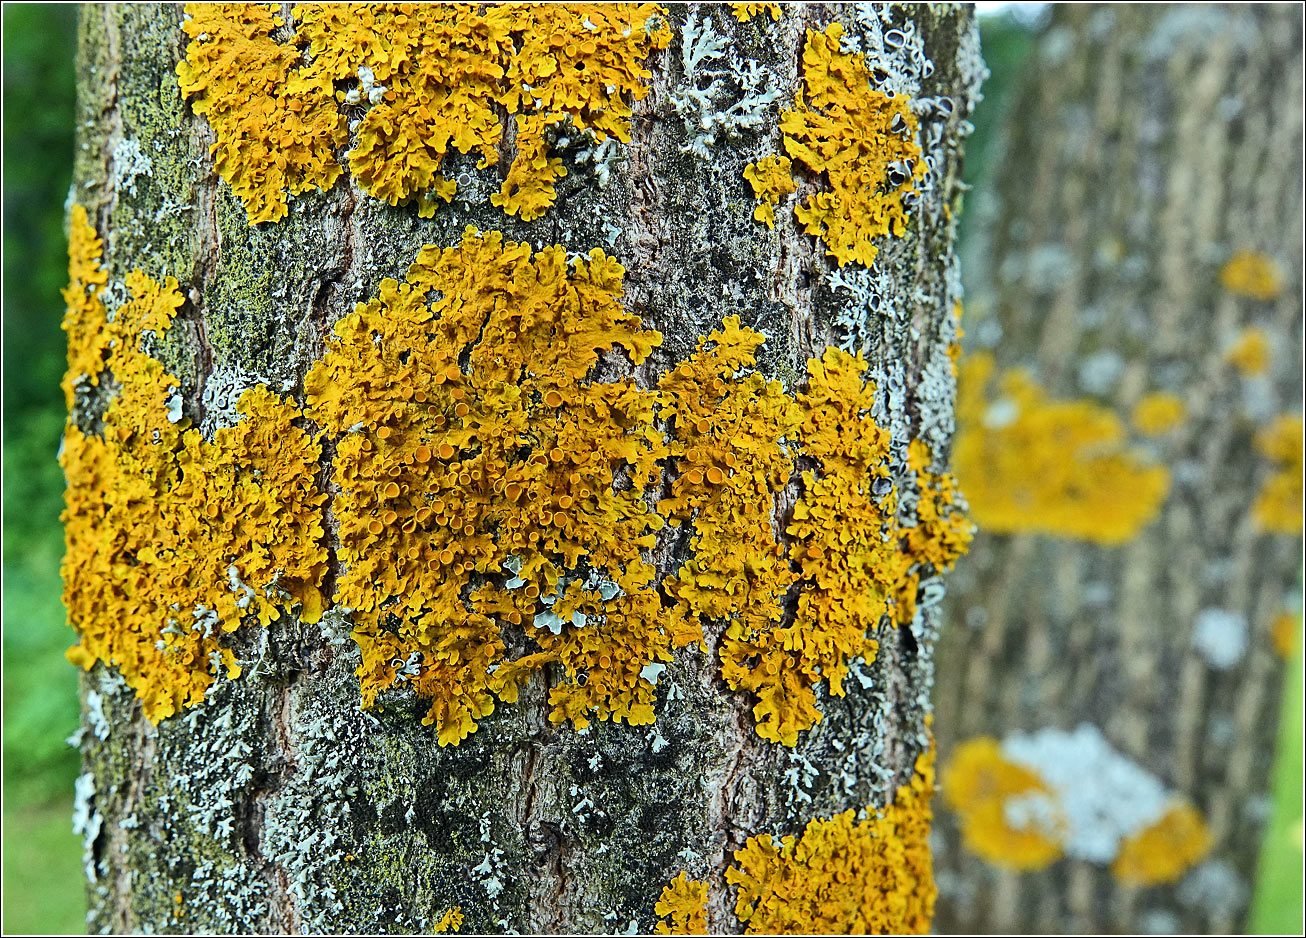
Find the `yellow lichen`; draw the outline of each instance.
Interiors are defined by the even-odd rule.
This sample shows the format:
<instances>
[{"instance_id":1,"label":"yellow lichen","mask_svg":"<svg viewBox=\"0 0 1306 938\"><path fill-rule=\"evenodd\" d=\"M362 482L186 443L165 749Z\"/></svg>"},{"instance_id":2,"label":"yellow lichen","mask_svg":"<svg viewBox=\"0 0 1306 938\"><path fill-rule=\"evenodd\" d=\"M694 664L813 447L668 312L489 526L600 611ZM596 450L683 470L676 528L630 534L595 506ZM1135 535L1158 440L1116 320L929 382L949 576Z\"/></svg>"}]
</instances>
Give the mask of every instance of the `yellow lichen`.
<instances>
[{"instance_id":1,"label":"yellow lichen","mask_svg":"<svg viewBox=\"0 0 1306 938\"><path fill-rule=\"evenodd\" d=\"M910 623L920 577L948 568L971 536L950 477L931 474L923 443L910 449L919 499L916 524L898 527L888 464L888 435L870 417L874 388L862 381L865 362L833 349L809 364L808 389L796 400L752 370L763 338L731 316L649 392L629 381L589 381L597 356L621 348L638 364L661 339L620 307L622 268L600 251L569 262L560 246L539 251L470 229L456 248L425 247L403 283L385 281L377 298L337 323L326 357L306 377L307 412L336 439L334 516L340 521L342 573L335 600L353 611L364 703L403 679L429 700L441 743L458 742L532 671L558 664L565 679L551 690L552 720L584 727L592 716L649 724L658 664L671 660L671 650L702 638L708 624L725 629L719 646L723 676L730 686L757 694L758 734L789 745L819 718L813 687L823 679L839 695L848 657L875 655L873 632L887 613ZM672 527L691 522L690 558L659 584L645 554L666 517ZM785 546L776 535L774 494L791 481L798 451L812 462ZM537 649L509 661L502 629L520 627ZM644 501L662 482L662 459L675 472L655 514ZM797 589L791 622L784 615L790 589ZM655 423L668 421L669 441Z\"/></svg>"},{"instance_id":2,"label":"yellow lichen","mask_svg":"<svg viewBox=\"0 0 1306 938\"><path fill-rule=\"evenodd\" d=\"M878 812L871 808L863 821L850 810L826 820L809 821L801 837L752 836L734 855L735 865L726 869L726 881L738 887L735 912L750 934L922 934L928 931L936 895L928 837L932 817L929 801L934 789L933 750L918 757L912 781L900 788L893 802Z\"/></svg>"},{"instance_id":3,"label":"yellow lichen","mask_svg":"<svg viewBox=\"0 0 1306 938\"><path fill-rule=\"evenodd\" d=\"M1232 255L1222 268L1219 275L1222 285L1232 293L1257 300L1271 300L1279 295L1283 287L1283 274L1274 259L1263 253L1243 250Z\"/></svg>"},{"instance_id":4,"label":"yellow lichen","mask_svg":"<svg viewBox=\"0 0 1306 938\"><path fill-rule=\"evenodd\" d=\"M823 239L827 253L842 266L852 261L869 267L878 252L873 240L884 235L903 236L907 220L904 200L927 170L917 140L917 122L904 95L892 96L873 89L862 54L845 54L839 50L844 27L834 22L822 33L809 30L802 60L805 87L796 100L794 109L783 112L780 122L786 153L813 173L825 175L830 190L816 193L794 210L807 233Z\"/></svg>"},{"instance_id":5,"label":"yellow lichen","mask_svg":"<svg viewBox=\"0 0 1306 938\"><path fill-rule=\"evenodd\" d=\"M1256 527L1265 533L1300 534L1303 529L1303 419L1302 415L1282 414L1258 433L1255 439L1256 448L1277 466L1274 473L1264 481L1253 505L1253 517Z\"/></svg>"},{"instance_id":6,"label":"yellow lichen","mask_svg":"<svg viewBox=\"0 0 1306 938\"><path fill-rule=\"evenodd\" d=\"M683 871L664 888L654 908L655 913L662 919L655 926L654 933L661 935L703 935L707 933L706 913L705 909L707 888L706 883L687 879L687 874Z\"/></svg>"},{"instance_id":7,"label":"yellow lichen","mask_svg":"<svg viewBox=\"0 0 1306 938\"><path fill-rule=\"evenodd\" d=\"M551 690L552 720L587 725L589 713L639 724L652 723L654 683L640 675L646 664L671 660L671 647L697 639L698 633L664 608L653 583L655 568L643 558L662 522L644 503L667 447L654 426L655 395L624 379L605 383L587 379L600 354L620 348L637 364L662 340L620 306L622 267L598 250L572 263L559 246L539 251L470 229L456 248L423 248L404 283L383 281L379 296L337 323L327 353L306 378L308 411L338 442L333 476L343 491L333 500L345 570L338 582L336 601L353 610L364 701L405 678L429 701L441 744L461 741L493 707L492 693L512 701L525 674L555 662L564 680ZM539 650L511 662L506 658L501 628L521 625Z\"/></svg>"},{"instance_id":8,"label":"yellow lichen","mask_svg":"<svg viewBox=\"0 0 1306 938\"><path fill-rule=\"evenodd\" d=\"M900 550L905 559L893 590L895 602L895 618L900 625L911 625L915 615L918 588L922 573L937 574L951 570L957 559L967 552L975 533L975 526L967 517L966 506L954 477L948 473L935 473L930 470L932 458L928 445L920 440L913 440L908 447L909 468L913 471L917 493L916 522L912 525L899 524L897 531Z\"/></svg>"},{"instance_id":9,"label":"yellow lichen","mask_svg":"<svg viewBox=\"0 0 1306 938\"><path fill-rule=\"evenodd\" d=\"M263 387L250 388L239 400L240 422L205 441L175 409L179 382L141 348L145 333L165 330L183 301L175 279L161 284L135 270L125 278L131 297L109 318L101 297L100 245L82 210L74 209L70 254L68 386L82 376L97 384L103 371L112 377L105 390L115 390L97 432L86 432L69 420L60 461L66 473L64 600L80 641L68 651L69 660L89 670L97 661L116 667L142 701L145 715L155 722L201 700L217 673L240 674L232 652L222 639L249 618L265 625L296 601L304 621L316 621L324 605L317 587L326 567L314 477L320 448L296 423L299 409Z\"/></svg>"},{"instance_id":10,"label":"yellow lichen","mask_svg":"<svg viewBox=\"0 0 1306 938\"><path fill-rule=\"evenodd\" d=\"M975 737L960 744L941 773L941 790L946 803L958 815L963 843L968 850L994 864L1015 870L1035 870L1045 868L1059 858L1062 852L1060 827L1065 823L1051 817L1049 826L1016 826L1007 815L1007 804L1011 798L1049 796L1051 792L1036 773L1004 758L998 740L988 737Z\"/></svg>"},{"instance_id":11,"label":"yellow lichen","mask_svg":"<svg viewBox=\"0 0 1306 938\"><path fill-rule=\"evenodd\" d=\"M1270 635L1272 644L1277 654L1285 660L1290 659L1297 651L1300 618L1298 614L1287 611L1282 611L1275 615L1270 626Z\"/></svg>"},{"instance_id":12,"label":"yellow lichen","mask_svg":"<svg viewBox=\"0 0 1306 938\"><path fill-rule=\"evenodd\" d=\"M662 413L673 418L670 452L680 472L659 508L673 526L692 520L691 557L663 586L684 608L685 619L702 629L707 619L726 623L719 650L723 678L731 688L747 690L759 698L754 710L759 736L790 746L821 718L813 688L825 679L832 695L841 696L849 658L874 658L878 646L873 634L886 614L910 624L921 574L948 569L972 535L950 476L928 473L928 448L918 442L911 448L920 496L916 525L897 527L896 494L889 472L889 436L870 416L875 387L863 381L866 362L837 349L827 349L820 360L809 361L807 390L794 399L750 370L763 337L729 316L720 330L701 340L696 354L667 373L661 381ZM787 551L776 538L773 495L790 479L799 452L816 466L802 474L803 491L786 532L793 541ZM796 588L795 614L786 620L783 599Z\"/></svg>"},{"instance_id":13,"label":"yellow lichen","mask_svg":"<svg viewBox=\"0 0 1306 938\"><path fill-rule=\"evenodd\" d=\"M1123 883L1134 886L1150 886L1177 881L1187 869L1206 855L1213 844L1213 839L1200 812L1185 800L1176 799L1159 821L1125 839L1111 867L1112 874Z\"/></svg>"},{"instance_id":14,"label":"yellow lichen","mask_svg":"<svg viewBox=\"0 0 1306 938\"><path fill-rule=\"evenodd\" d=\"M287 198L312 188L329 189L342 172L333 152L347 142L346 120L337 108L331 83L334 77L319 60L303 65L300 47L276 41L272 34L286 25L273 4L195 4L189 4L183 29L190 38L186 58L176 66L182 95L194 98L194 113L206 116L218 140L210 147L218 171L245 205L251 223L280 220L287 212Z\"/></svg>"},{"instance_id":15,"label":"yellow lichen","mask_svg":"<svg viewBox=\"0 0 1306 938\"><path fill-rule=\"evenodd\" d=\"M1131 414L1131 423L1138 432L1146 436L1161 436L1169 433L1178 428L1187 417L1187 409L1181 397L1168 392L1153 392L1143 396L1136 404Z\"/></svg>"},{"instance_id":16,"label":"yellow lichen","mask_svg":"<svg viewBox=\"0 0 1306 938\"><path fill-rule=\"evenodd\" d=\"M549 129L589 132L597 143L611 137L629 141L630 99L646 95L644 58L669 44L671 31L656 4L402 4L298 4L290 24L273 15L277 7L189 4L187 59L177 66L182 91L211 122L217 137L218 170L245 203L252 222L277 220L285 215L287 197L314 186L329 187L342 170L332 154L354 132L356 142L348 154L350 168L365 191L394 205L415 201L420 215L432 215L436 198L451 199L457 185L440 174L449 153L478 154L481 169L497 161L504 131L500 110L516 120L516 157L492 202L524 220L538 218L555 200L554 182L566 173L560 158L550 155ZM349 130L344 116L366 108Z\"/></svg>"},{"instance_id":17,"label":"yellow lichen","mask_svg":"<svg viewBox=\"0 0 1306 938\"><path fill-rule=\"evenodd\" d=\"M461 928L463 921L463 914L460 906L454 906L445 912L437 922L431 928L432 933L441 934Z\"/></svg>"},{"instance_id":18,"label":"yellow lichen","mask_svg":"<svg viewBox=\"0 0 1306 938\"><path fill-rule=\"evenodd\" d=\"M1268 334L1263 329L1256 327L1247 327L1241 331L1235 341L1229 348L1225 355L1225 359L1236 367L1244 376L1253 377L1264 374L1269 368L1272 350L1271 342Z\"/></svg>"},{"instance_id":19,"label":"yellow lichen","mask_svg":"<svg viewBox=\"0 0 1306 938\"><path fill-rule=\"evenodd\" d=\"M778 21L784 13L781 4L772 2L764 2L760 3L730 3L731 13L738 22L746 22L760 13L766 12L773 21Z\"/></svg>"},{"instance_id":20,"label":"yellow lichen","mask_svg":"<svg viewBox=\"0 0 1306 938\"><path fill-rule=\"evenodd\" d=\"M1087 400L1050 401L1025 370L1007 370L998 381L999 393L995 400L986 393L994 372L993 356L983 353L963 358L958 388L958 434L954 452L956 471L979 527L997 533L1034 532L1113 544L1129 540L1157 515L1169 488L1169 472L1129 447L1123 423L1114 413Z\"/></svg>"},{"instance_id":21,"label":"yellow lichen","mask_svg":"<svg viewBox=\"0 0 1306 938\"><path fill-rule=\"evenodd\" d=\"M775 207L781 198L796 191L796 185L790 174L791 162L789 158L773 154L753 163L747 165L744 171L744 177L749 182L758 203L754 210L754 218L773 229L775 224Z\"/></svg>"},{"instance_id":22,"label":"yellow lichen","mask_svg":"<svg viewBox=\"0 0 1306 938\"><path fill-rule=\"evenodd\" d=\"M66 307L61 327L67 334L67 368L62 384L66 407L72 409L75 399L75 384L83 382L90 386L97 386L108 354L110 336L105 328L106 316L101 294L107 282L107 272L100 264L103 245L83 206L74 204L71 214L69 250L69 285L61 291Z\"/></svg>"}]
</instances>

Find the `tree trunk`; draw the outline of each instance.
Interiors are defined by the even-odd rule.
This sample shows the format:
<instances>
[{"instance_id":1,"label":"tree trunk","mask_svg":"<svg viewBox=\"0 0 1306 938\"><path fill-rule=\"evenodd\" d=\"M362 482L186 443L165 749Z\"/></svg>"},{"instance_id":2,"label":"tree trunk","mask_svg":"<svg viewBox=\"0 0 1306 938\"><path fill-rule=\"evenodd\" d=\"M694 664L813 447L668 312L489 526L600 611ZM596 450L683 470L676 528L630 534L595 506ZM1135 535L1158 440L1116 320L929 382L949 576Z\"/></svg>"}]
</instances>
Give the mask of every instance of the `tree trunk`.
<instances>
[{"instance_id":1,"label":"tree trunk","mask_svg":"<svg viewBox=\"0 0 1306 938\"><path fill-rule=\"evenodd\" d=\"M704 5L584 13L441 7L396 11L229 10L90 4L82 12L71 265L66 596L80 641L69 657L86 668L77 826L85 836L91 929L118 931L621 931L706 924L712 929L925 928L934 897L927 850L932 664L938 580L969 535L946 475L954 393L950 354L959 289L953 248L962 144L982 70L971 13L956 8L792 6L778 16ZM852 871L845 910L831 924L814 896L749 881L801 860L751 837L805 833L861 844L862 860L810 860L800 888ZM794 212L830 189L843 200L809 237ZM880 181L868 197L831 159L847 157Z\"/></svg>"},{"instance_id":2,"label":"tree trunk","mask_svg":"<svg viewBox=\"0 0 1306 938\"><path fill-rule=\"evenodd\" d=\"M940 644L937 700L942 789L950 807L938 830L939 929L1014 932L1235 932L1245 923L1269 793L1283 670L1300 604L1302 325L1302 35L1300 10L1283 7L1156 7L1056 7L1037 41L988 204L977 204L975 258L966 257L969 277L955 454L958 478L982 534L951 584L946 616L959 624ZM1087 803L1099 791L1106 842L1089 843L1066 817ZM1019 817L1035 794L1061 822Z\"/></svg>"}]
</instances>

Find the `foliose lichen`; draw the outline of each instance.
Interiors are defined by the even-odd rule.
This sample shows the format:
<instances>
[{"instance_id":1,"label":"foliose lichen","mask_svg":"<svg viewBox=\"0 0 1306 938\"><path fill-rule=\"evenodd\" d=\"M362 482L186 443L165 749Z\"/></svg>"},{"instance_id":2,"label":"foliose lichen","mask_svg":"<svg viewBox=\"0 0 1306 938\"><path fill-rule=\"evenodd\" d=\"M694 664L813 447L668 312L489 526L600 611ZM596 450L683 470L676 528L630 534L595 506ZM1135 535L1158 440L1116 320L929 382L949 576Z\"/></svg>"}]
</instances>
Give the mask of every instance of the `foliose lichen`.
<instances>
[{"instance_id":1,"label":"foliose lichen","mask_svg":"<svg viewBox=\"0 0 1306 938\"><path fill-rule=\"evenodd\" d=\"M911 780L899 788L893 801L882 809L849 810L827 819L817 818L808 822L800 836L754 835L733 855L733 864L725 870L725 881L736 888L735 913L748 934L922 934L928 931L936 895L929 841L932 814L929 802L934 790L933 749L918 757ZM702 922L702 902L707 884L688 881L683 872L665 890L657 913L671 919L659 925L659 934L696 933L685 928Z\"/></svg>"},{"instance_id":2,"label":"foliose lichen","mask_svg":"<svg viewBox=\"0 0 1306 938\"><path fill-rule=\"evenodd\" d=\"M462 4L297 4L289 21L276 14L280 7L237 4L194 4L187 6L187 58L177 66L181 89L213 126L218 170L245 204L252 224L284 218L288 198L311 188L328 189L343 171L333 152L349 143L348 166L364 191L393 205L414 202L423 218L434 214L437 199L452 200L458 184L440 173L449 153L479 154L482 169L498 161L504 126L497 113L503 108L514 122L516 156L492 203L527 221L540 217L556 198L555 181L567 173L560 157L551 154L550 133L588 134L596 142L629 139L630 98L643 98L650 72L640 63L671 40L663 11L655 4L495 4L480 9Z\"/></svg>"},{"instance_id":3,"label":"foliose lichen","mask_svg":"<svg viewBox=\"0 0 1306 938\"><path fill-rule=\"evenodd\" d=\"M149 336L166 330L184 301L174 278L159 284L137 269L125 278L131 297L109 317L102 296L106 277L99 263L102 246L82 207L73 207L65 327L69 334L69 367L63 386L70 397L91 386L110 398L97 428L83 427L72 417L66 426L60 460L66 475L64 600L80 638L67 657L88 671L98 660L116 667L141 699L146 716L155 722L199 701L218 674L239 675L234 654L223 638L247 620L265 626L297 603L300 617L311 622L322 613L323 597L318 587L326 566L319 509L324 499L313 482L320 449L296 423L299 408L262 386L248 391L240 402L241 422L205 440L178 408L179 382L143 348Z\"/></svg>"},{"instance_id":4,"label":"foliose lichen","mask_svg":"<svg viewBox=\"0 0 1306 938\"><path fill-rule=\"evenodd\" d=\"M1266 301L1276 298L1283 289L1283 274L1275 260L1263 252L1241 250L1234 253L1220 270L1219 277L1221 284L1232 293L1255 300Z\"/></svg>"},{"instance_id":5,"label":"foliose lichen","mask_svg":"<svg viewBox=\"0 0 1306 938\"><path fill-rule=\"evenodd\" d=\"M907 208L927 170L917 138L917 119L905 97L876 90L862 54L841 52L842 25L834 22L822 33L809 30L803 56L804 91L797 96L794 108L783 113L780 122L786 153L813 174L824 174L830 190L815 192L793 212L808 234L817 236L840 267L852 261L868 267L879 253L873 239L888 234L900 237L906 232ZM774 222L774 162L762 166L763 189L754 188L761 203L755 217L771 226Z\"/></svg>"}]
</instances>

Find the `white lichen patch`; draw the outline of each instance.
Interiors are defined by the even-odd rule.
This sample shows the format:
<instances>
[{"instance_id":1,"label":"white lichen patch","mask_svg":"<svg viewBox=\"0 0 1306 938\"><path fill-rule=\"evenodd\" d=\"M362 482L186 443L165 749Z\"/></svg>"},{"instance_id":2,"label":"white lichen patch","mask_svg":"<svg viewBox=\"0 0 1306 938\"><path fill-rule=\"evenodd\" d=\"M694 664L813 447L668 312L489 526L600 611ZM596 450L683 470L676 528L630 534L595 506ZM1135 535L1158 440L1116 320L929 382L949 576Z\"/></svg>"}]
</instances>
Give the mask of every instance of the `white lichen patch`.
<instances>
[{"instance_id":1,"label":"white lichen patch","mask_svg":"<svg viewBox=\"0 0 1306 938\"><path fill-rule=\"evenodd\" d=\"M1191 637L1191 644L1211 667L1220 670L1227 670L1240 662L1248 647L1248 625L1246 617L1239 613L1217 608L1207 608L1198 613Z\"/></svg>"},{"instance_id":2,"label":"white lichen patch","mask_svg":"<svg viewBox=\"0 0 1306 938\"><path fill-rule=\"evenodd\" d=\"M1067 829L1062 842L1067 856L1105 865L1116 857L1123 839L1156 823L1165 815L1171 796L1159 779L1113 748L1096 727L1083 723L1071 733L1050 727L1028 734L1012 734L1002 741L1002 756L1035 772L1050 789ZM1026 815L1035 816L1032 806L1026 805Z\"/></svg>"},{"instance_id":3,"label":"white lichen patch","mask_svg":"<svg viewBox=\"0 0 1306 938\"><path fill-rule=\"evenodd\" d=\"M681 63L684 82L672 93L672 105L683 120L688 139L680 149L703 160L713 159L713 148L721 143L739 139L745 130L755 130L763 126L773 105L779 100L780 92L764 68L754 60L742 60L713 27L710 14L705 13L700 23L698 11L692 11L684 24L681 37Z\"/></svg>"},{"instance_id":4,"label":"white lichen patch","mask_svg":"<svg viewBox=\"0 0 1306 938\"><path fill-rule=\"evenodd\" d=\"M95 858L94 845L100 835L103 825L103 818L95 806L96 785L93 773L85 772L76 779L74 789L75 793L74 808L72 819L72 832L82 837L84 874L89 883L96 883L103 871L98 867Z\"/></svg>"},{"instance_id":5,"label":"white lichen patch","mask_svg":"<svg viewBox=\"0 0 1306 938\"><path fill-rule=\"evenodd\" d=\"M124 190L133 196L137 195L136 180L139 176L153 177L153 162L142 150L139 141L135 138L121 138L115 146L112 155L114 182L119 192Z\"/></svg>"}]
</instances>

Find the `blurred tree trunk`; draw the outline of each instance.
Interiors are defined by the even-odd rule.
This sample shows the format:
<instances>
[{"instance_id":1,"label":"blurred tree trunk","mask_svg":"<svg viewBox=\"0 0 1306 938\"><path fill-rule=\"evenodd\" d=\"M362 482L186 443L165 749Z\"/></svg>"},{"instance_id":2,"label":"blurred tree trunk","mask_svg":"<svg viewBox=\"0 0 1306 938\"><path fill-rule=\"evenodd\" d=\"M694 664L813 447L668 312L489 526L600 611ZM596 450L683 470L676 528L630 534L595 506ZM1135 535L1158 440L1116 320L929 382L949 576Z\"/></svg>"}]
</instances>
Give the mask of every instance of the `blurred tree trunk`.
<instances>
[{"instance_id":1,"label":"blurred tree trunk","mask_svg":"<svg viewBox=\"0 0 1306 938\"><path fill-rule=\"evenodd\" d=\"M1302 387L1302 37L1300 8L1284 6L1056 6L1041 31L1010 121L991 191L970 207L979 236L967 249L966 362L991 352L997 368L1027 367L1050 399L1091 399L1128 421L1140 399L1157 390L1178 396L1187 412L1178 428L1146 438L1135 423L1128 444L1169 469L1169 491L1154 520L1118 546L1037 531L1039 518L986 533L977 472L966 473L962 439L1007 426L1018 414L995 388L976 417L959 413L957 472L981 532L950 586L936 697L941 768L966 740L1092 724L1121 753L1202 811L1214 841L1210 855L1181 881L1144 887L1121 884L1106 864L1065 857L1033 873L1000 869L962 845L958 818L949 811L937 826L940 932L1238 932L1246 920L1261 834L1266 820L1283 670L1276 648L1300 594L1300 516L1269 532L1255 519L1258 494L1275 471L1293 477L1291 454L1279 466L1255 442L1281 416L1299 428ZM1296 437L1296 508L1300 512L1300 436ZM964 363L959 399L968 395ZM1139 494L1121 490L1121 505Z\"/></svg>"},{"instance_id":2,"label":"blurred tree trunk","mask_svg":"<svg viewBox=\"0 0 1306 938\"><path fill-rule=\"evenodd\" d=\"M397 931L433 929L447 909L461 907L466 931L579 932L653 928L661 889L681 870L708 883L707 917L713 931L740 930L722 872L749 835L799 834L810 819L888 801L926 748L936 609L924 609L912 630L883 629L877 660L837 698L821 695L822 720L791 749L758 738L749 695L725 689L716 656L720 629L707 634L708 651L681 650L658 685L656 724L637 727L597 720L583 733L548 722L548 682L538 675L459 745L440 747L411 691L363 712L345 611L328 609L320 628L287 613L265 630L243 624L232 640L245 676L213 684L203 705L152 724L114 669L100 664L83 677L85 732L77 825L85 836L92 931ZM214 132L180 95L175 66L186 50L181 8L169 5L83 6L79 59L79 147L72 201L86 206L103 242L109 294L121 303L123 278L137 267L156 280L175 276L188 303L151 348L181 380L182 413L211 436L216 389L259 382L297 398L333 324L406 270L423 244L455 245L469 224L538 246L560 242L572 252L601 246L626 267L624 305L666 336L661 351L636 373L643 388L691 354L697 341L735 314L768 336L759 370L797 393L810 358L858 327L900 448L922 435L945 462L953 402L952 380L927 381L923 367L946 368L958 290L953 250L962 142L981 71L972 14L961 8L906 7L883 11L884 24L918 35L929 69L899 34L878 47L886 63L921 78L919 98L949 99L921 117L934 179L902 237L887 237L859 296L838 287L822 245L800 232L787 205L774 232L755 222L743 167L781 145L774 123L802 86L800 62L807 31L839 20L870 49L876 41L848 8L813 4L739 24L723 6L697 8L741 60L756 59L779 94L762 127L717 142L709 160L684 152L687 126L672 101L685 82L681 44L691 7L670 8L671 47L649 58L651 93L633 106L632 139L604 187L570 152L558 201L538 222L521 222L487 203L439 205L432 220L366 195L349 173L327 191L294 196L284 221L253 226L209 155ZM100 400L80 403L74 424L89 435L113 387L103 381ZM684 562L684 540L656 555L662 575ZM337 523L325 515L328 546L339 549ZM894 312L873 311L871 294ZM341 572L333 552L328 583Z\"/></svg>"}]
</instances>

